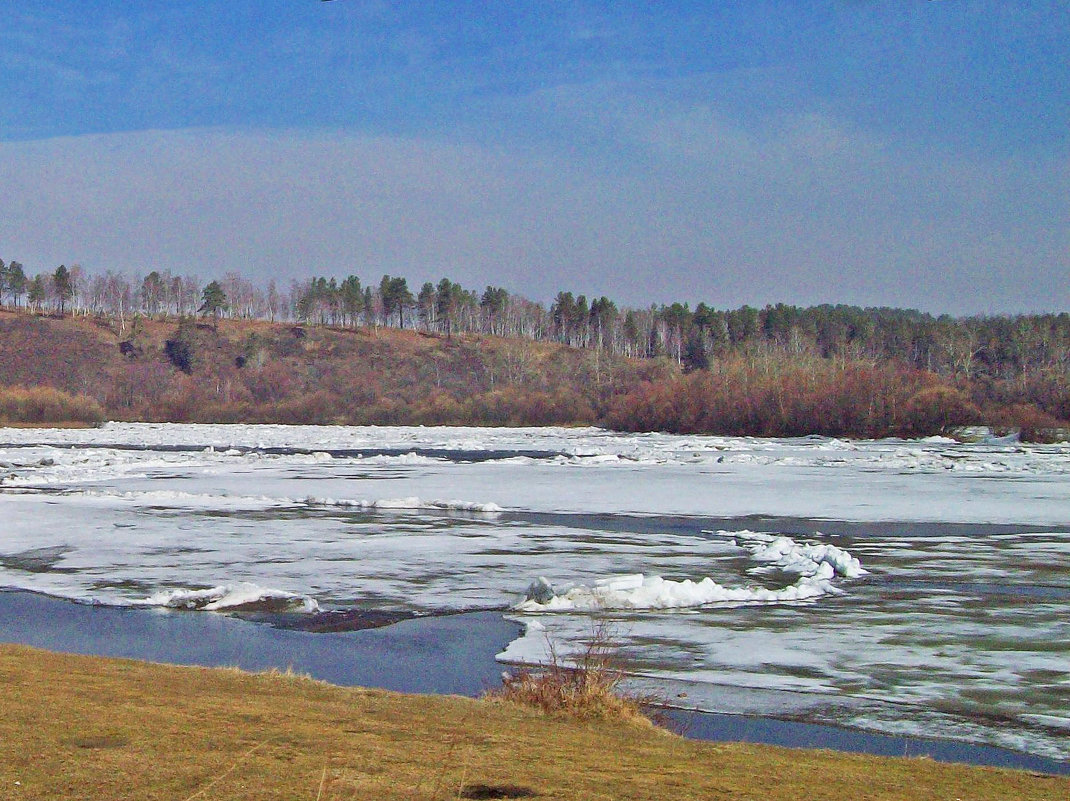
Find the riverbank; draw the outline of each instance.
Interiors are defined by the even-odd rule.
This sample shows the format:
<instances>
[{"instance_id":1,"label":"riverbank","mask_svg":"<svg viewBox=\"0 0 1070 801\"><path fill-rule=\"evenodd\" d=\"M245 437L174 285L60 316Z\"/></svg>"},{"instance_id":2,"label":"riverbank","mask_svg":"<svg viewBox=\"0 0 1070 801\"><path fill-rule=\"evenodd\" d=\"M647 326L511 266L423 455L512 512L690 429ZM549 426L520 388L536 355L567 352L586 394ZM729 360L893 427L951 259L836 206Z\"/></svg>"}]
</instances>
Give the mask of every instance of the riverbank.
<instances>
[{"instance_id":1,"label":"riverbank","mask_svg":"<svg viewBox=\"0 0 1070 801\"><path fill-rule=\"evenodd\" d=\"M349 327L280 323L248 319L198 321L188 318L137 317L135 322L104 316L42 316L0 309L0 420L40 423L74 419L96 424L104 420L189 422L381 425L601 425L620 431L776 437L812 435L865 438L943 434L962 426L983 424L1030 441L1053 441L1065 436L1070 403L1058 345L1045 357L1035 347L1023 347L1039 360L1028 370L1016 361L993 365L990 352L975 364L944 363L944 351L921 356L918 343L901 352L902 331L897 328L883 357L867 348L839 353L827 343L801 347L783 348L782 333L770 339L753 328L756 341L716 344L699 331L673 359L664 342L646 353L652 358L629 358L609 347L570 347L558 342L473 333L453 337L434 330L400 330L378 325ZM654 341L644 335L642 349L624 348L635 356Z\"/></svg>"},{"instance_id":2,"label":"riverbank","mask_svg":"<svg viewBox=\"0 0 1070 801\"><path fill-rule=\"evenodd\" d=\"M52 651L190 666L239 668L248 671L272 671L304 675L342 687L366 687L412 693L477 697L500 686L502 667L494 658L519 632L519 626L493 611L410 618L381 627L318 632L290 629L218 614L87 605L27 592L0 591L0 642L27 645ZM877 756L922 756L938 761L1070 775L1070 764L1006 749L949 740L891 735L792 720L669 709L665 714L673 729L690 739L773 745L797 749L824 749Z\"/></svg>"},{"instance_id":3,"label":"riverbank","mask_svg":"<svg viewBox=\"0 0 1070 801\"><path fill-rule=\"evenodd\" d=\"M888 759L820 751L799 751L740 744L713 744L690 741L647 727L556 720L513 706L456 697L399 695L384 691L336 687L285 673L253 674L232 670L179 667L48 652L6 644L0 647L0 786L7 798L186 799L206 795L230 798L375 798L384 799L517 798L624 799L741 797L771 799L827 799L874 798L1063 799L1070 793L1070 779L1012 771L940 764L926 759Z\"/></svg>"}]
</instances>

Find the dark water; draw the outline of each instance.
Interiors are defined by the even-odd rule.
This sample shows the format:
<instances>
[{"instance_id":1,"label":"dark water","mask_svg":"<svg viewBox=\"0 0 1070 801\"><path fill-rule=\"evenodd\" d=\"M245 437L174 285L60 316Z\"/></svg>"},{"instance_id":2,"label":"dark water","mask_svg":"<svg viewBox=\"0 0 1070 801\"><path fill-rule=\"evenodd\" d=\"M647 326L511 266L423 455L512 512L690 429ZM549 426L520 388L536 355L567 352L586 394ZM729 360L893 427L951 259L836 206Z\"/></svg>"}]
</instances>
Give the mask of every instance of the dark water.
<instances>
[{"instance_id":1,"label":"dark water","mask_svg":"<svg viewBox=\"0 0 1070 801\"><path fill-rule=\"evenodd\" d=\"M1070 775L1070 764L1000 748L946 740L887 735L826 725L805 723L767 718L667 710L666 714L673 728L694 739L755 743L795 748L812 748L895 757L928 757L936 761L1028 770L1043 773Z\"/></svg>"},{"instance_id":2,"label":"dark water","mask_svg":"<svg viewBox=\"0 0 1070 801\"><path fill-rule=\"evenodd\" d=\"M332 448L328 447L306 448L286 446L264 447L235 444L226 446L213 446L214 451L232 451L244 454L255 454L277 456L310 455L316 453L325 453L336 459L365 459L377 457L393 457L414 455L453 463L473 463L488 462L517 457L546 460L559 456L567 456L567 452L555 450L514 448L500 449L469 449L425 447L414 445L410 447L394 447ZM205 450L205 445L109 443L54 443L50 447L68 449L92 449L143 452L182 453L198 453ZM0 449L13 450L22 447L35 447L24 443L0 443Z\"/></svg>"},{"instance_id":3,"label":"dark water","mask_svg":"<svg viewBox=\"0 0 1070 801\"><path fill-rule=\"evenodd\" d=\"M494 658L519 632L519 626L502 619L500 612L479 612L407 619L387 626L356 631L315 633L285 629L217 614L120 608L77 604L26 592L0 592L0 641L25 644L56 651L136 659L185 665L234 666L249 670L288 669L342 686L366 686L413 693L444 693L474 696L500 685L501 667ZM696 739L752 742L804 748L820 748L892 756L926 756L941 761L1005 767L1070 775L1070 764L1007 750L952 741L882 735L843 728L775 719L669 710L665 714L680 733Z\"/></svg>"},{"instance_id":4,"label":"dark water","mask_svg":"<svg viewBox=\"0 0 1070 801\"><path fill-rule=\"evenodd\" d=\"M342 633L314 633L282 629L217 614L121 608L79 604L24 592L0 592L0 641L24 644L55 651L125 658L182 665L231 666L248 670L287 669L338 685L376 687L403 692L476 695L501 684L501 667L495 662L494 655L519 634L519 626L502 619L501 613L485 612L408 619L389 626Z\"/></svg>"}]
</instances>

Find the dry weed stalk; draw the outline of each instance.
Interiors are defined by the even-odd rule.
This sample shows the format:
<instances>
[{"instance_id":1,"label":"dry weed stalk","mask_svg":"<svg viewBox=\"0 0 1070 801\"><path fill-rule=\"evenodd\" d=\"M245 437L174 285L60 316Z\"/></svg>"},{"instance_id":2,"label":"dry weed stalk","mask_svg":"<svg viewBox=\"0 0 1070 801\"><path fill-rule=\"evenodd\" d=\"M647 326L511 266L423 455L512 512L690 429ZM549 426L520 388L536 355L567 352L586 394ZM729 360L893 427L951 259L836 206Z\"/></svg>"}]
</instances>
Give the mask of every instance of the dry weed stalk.
<instances>
[{"instance_id":1,"label":"dry weed stalk","mask_svg":"<svg viewBox=\"0 0 1070 801\"><path fill-rule=\"evenodd\" d=\"M619 686L626 674L613 665L612 655L614 648L610 627L603 621L596 626L584 649L577 658L567 663L560 657L553 643L548 641L549 663L543 667L523 669L514 674L503 674L503 688L488 693L488 697L538 709L547 713L581 719L597 718L653 725L645 710L654 700L621 692Z\"/></svg>"}]
</instances>

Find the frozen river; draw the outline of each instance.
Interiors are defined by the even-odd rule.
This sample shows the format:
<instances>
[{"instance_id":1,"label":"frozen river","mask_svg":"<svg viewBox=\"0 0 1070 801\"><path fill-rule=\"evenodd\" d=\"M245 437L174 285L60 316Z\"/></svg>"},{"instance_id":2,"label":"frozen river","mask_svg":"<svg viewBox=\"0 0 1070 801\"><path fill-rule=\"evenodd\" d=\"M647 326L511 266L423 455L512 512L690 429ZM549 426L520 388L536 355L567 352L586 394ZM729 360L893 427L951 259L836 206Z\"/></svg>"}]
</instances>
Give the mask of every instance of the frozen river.
<instances>
[{"instance_id":1,"label":"frozen river","mask_svg":"<svg viewBox=\"0 0 1070 801\"><path fill-rule=\"evenodd\" d=\"M527 628L498 658L508 662L537 662L552 648L567 657L605 620L634 687L683 706L997 745L1070 762L1070 448L999 442L965 445L943 440L848 442L818 438L789 440L613 434L595 429L366 428L109 424L98 430L0 430L0 587L107 605L300 614L354 609L422 616L452 611L498 610Z\"/></svg>"}]
</instances>

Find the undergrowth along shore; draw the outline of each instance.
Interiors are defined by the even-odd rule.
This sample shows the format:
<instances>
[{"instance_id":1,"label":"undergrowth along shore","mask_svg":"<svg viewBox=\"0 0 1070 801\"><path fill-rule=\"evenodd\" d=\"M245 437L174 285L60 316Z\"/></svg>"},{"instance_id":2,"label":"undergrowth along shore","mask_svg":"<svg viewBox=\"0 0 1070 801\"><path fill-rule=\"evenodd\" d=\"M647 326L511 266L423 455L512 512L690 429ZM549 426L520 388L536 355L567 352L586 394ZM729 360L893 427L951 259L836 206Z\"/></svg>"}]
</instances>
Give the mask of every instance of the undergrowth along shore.
<instances>
[{"instance_id":1,"label":"undergrowth along shore","mask_svg":"<svg viewBox=\"0 0 1070 801\"><path fill-rule=\"evenodd\" d=\"M12 387L0 390L0 423L30 425L52 424L69 425L79 423L86 425L98 425L105 420L105 413L98 402L84 395L72 395L48 386Z\"/></svg>"},{"instance_id":2,"label":"undergrowth along shore","mask_svg":"<svg viewBox=\"0 0 1070 801\"><path fill-rule=\"evenodd\" d=\"M766 799L776 801L860 799L954 799L1045 801L1070 797L1070 778L938 763L933 761L690 741L647 727L593 719L578 721L509 704L442 696L406 696L383 691L336 687L288 674L248 674L236 670L178 667L51 653L20 646L1 645L0 664L0 796L23 799L321 799L385 799L527 798L540 799Z\"/></svg>"},{"instance_id":3,"label":"undergrowth along shore","mask_svg":"<svg viewBox=\"0 0 1070 801\"><path fill-rule=\"evenodd\" d=\"M823 435L867 438L945 434L960 426L987 425L998 431L1020 431L1024 440L1049 441L1067 437L1070 426L1070 377L1054 369L998 379L990 375L945 375L891 361L775 351L732 352L690 372L671 358L632 359L599 350L481 334L459 336L400 329L315 327L247 320L214 321L143 319L136 326L107 318L50 317L0 311L0 423L99 422L103 420L226 423L477 425L601 425L615 430L765 436Z\"/></svg>"},{"instance_id":4,"label":"undergrowth along shore","mask_svg":"<svg viewBox=\"0 0 1070 801\"><path fill-rule=\"evenodd\" d=\"M547 664L539 667L524 667L514 672L503 672L501 688L487 694L486 698L523 706L574 720L595 719L633 725L652 726L657 715L653 711L659 699L637 696L623 692L620 686L626 674L613 664L612 655L615 649L611 627L606 621L597 624L586 640L585 647L568 662L560 658L552 642L548 638L549 659Z\"/></svg>"}]
</instances>

